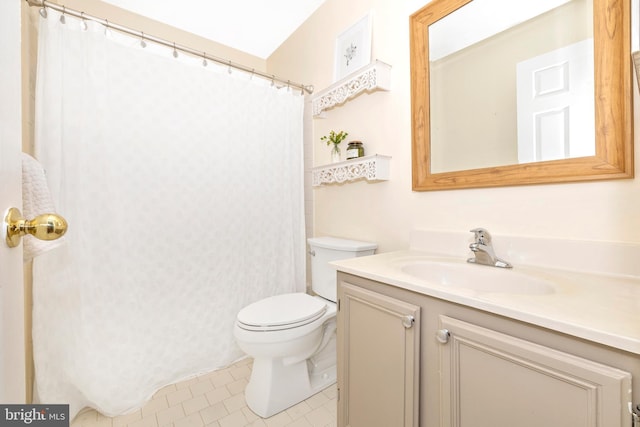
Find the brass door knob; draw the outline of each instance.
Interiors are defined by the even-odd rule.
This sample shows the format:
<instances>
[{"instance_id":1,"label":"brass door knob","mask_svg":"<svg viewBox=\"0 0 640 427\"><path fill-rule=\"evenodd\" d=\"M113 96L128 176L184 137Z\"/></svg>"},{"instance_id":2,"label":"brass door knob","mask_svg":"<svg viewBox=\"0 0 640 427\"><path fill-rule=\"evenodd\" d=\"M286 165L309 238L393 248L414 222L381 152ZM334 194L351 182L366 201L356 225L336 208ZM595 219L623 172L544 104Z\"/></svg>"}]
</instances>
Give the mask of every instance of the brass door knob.
<instances>
[{"instance_id":1,"label":"brass door knob","mask_svg":"<svg viewBox=\"0 0 640 427\"><path fill-rule=\"evenodd\" d=\"M52 213L47 213L39 215L30 221L23 218L21 212L16 208L10 208L7 213L4 219L6 230L6 242L9 247L15 247L19 245L22 236L29 234L41 240L54 240L63 236L67 230L68 225L66 221L62 216Z\"/></svg>"}]
</instances>

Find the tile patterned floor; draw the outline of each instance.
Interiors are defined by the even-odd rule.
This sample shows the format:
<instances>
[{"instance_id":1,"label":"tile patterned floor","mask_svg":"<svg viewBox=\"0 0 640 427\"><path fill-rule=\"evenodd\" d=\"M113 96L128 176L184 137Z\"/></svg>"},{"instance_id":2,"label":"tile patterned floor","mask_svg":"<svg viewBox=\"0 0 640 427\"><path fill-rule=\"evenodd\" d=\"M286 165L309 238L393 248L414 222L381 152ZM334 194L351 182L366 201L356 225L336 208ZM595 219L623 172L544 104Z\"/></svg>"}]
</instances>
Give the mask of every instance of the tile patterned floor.
<instances>
[{"instance_id":1,"label":"tile patterned floor","mask_svg":"<svg viewBox=\"0 0 640 427\"><path fill-rule=\"evenodd\" d=\"M337 394L335 384L317 394L285 411L264 420L253 413L246 405L244 397L244 390L250 375L252 359L244 359L225 369L216 371L176 384L170 385L158 391L151 400L141 409L129 414L112 418L104 416L93 410L82 412L74 420L70 427L261 427L337 427Z\"/></svg>"}]
</instances>

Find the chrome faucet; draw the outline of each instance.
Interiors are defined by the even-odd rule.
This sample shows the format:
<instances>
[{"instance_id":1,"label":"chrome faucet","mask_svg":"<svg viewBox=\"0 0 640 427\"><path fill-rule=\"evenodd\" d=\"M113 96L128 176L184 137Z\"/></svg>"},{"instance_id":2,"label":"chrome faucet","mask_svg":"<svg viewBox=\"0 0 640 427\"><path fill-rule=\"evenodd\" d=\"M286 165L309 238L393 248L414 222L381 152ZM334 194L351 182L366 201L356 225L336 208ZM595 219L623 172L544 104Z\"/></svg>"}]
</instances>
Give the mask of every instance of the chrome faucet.
<instances>
[{"instance_id":1,"label":"chrome faucet","mask_svg":"<svg viewBox=\"0 0 640 427\"><path fill-rule=\"evenodd\" d=\"M512 268L511 264L501 259L496 256L491 241L491 236L487 230L482 228L477 228L475 229L469 230L475 234L475 241L468 246L474 253L474 257L467 259L467 262L504 268Z\"/></svg>"}]
</instances>

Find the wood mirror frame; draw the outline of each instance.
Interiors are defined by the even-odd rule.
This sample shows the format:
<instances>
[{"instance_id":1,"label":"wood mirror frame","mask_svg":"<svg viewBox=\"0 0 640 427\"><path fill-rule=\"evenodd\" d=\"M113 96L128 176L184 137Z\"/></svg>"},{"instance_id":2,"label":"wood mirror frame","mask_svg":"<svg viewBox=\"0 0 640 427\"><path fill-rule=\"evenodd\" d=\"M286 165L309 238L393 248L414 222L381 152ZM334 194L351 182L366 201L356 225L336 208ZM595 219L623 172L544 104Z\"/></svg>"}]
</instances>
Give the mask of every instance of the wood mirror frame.
<instances>
[{"instance_id":1,"label":"wood mirror frame","mask_svg":"<svg viewBox=\"0 0 640 427\"><path fill-rule=\"evenodd\" d=\"M430 105L429 82L429 25L437 21L473 0L433 0L410 17L411 86L412 124L412 187L414 191L421 191L569 182L610 179L633 178L633 144L632 65L630 47L631 0L593 0L595 119L595 156L440 173L432 173L430 162Z\"/></svg>"}]
</instances>

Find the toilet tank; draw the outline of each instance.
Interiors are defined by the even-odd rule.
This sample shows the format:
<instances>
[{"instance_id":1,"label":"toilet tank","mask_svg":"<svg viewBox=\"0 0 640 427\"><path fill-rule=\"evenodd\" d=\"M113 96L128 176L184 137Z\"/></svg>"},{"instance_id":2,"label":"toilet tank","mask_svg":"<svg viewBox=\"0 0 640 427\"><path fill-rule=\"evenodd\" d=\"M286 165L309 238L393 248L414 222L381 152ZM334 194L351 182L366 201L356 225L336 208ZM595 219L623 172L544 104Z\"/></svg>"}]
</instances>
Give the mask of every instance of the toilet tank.
<instances>
[{"instance_id":1,"label":"toilet tank","mask_svg":"<svg viewBox=\"0 0 640 427\"><path fill-rule=\"evenodd\" d=\"M351 240L333 237L314 237L307 240L310 248L311 262L311 276L312 288L315 293L331 301L337 301L337 292L336 269L327 263L332 261L363 256L372 255L377 247L375 243Z\"/></svg>"}]
</instances>

